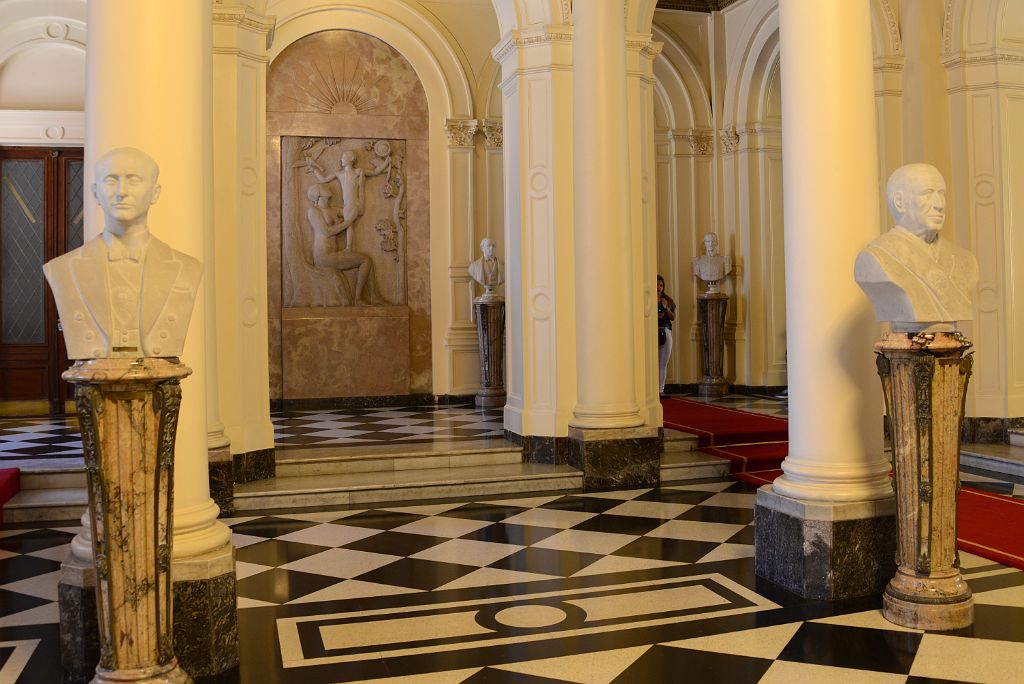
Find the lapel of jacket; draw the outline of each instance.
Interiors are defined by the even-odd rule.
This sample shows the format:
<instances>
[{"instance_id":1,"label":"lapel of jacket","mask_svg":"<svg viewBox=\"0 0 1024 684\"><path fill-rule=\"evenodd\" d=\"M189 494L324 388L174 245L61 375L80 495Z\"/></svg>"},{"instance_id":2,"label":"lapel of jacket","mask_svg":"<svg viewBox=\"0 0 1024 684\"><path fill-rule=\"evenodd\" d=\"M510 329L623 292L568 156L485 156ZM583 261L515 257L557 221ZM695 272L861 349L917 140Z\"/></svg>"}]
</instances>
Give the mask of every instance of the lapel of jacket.
<instances>
[{"instance_id":1,"label":"lapel of jacket","mask_svg":"<svg viewBox=\"0 0 1024 684\"><path fill-rule=\"evenodd\" d=\"M140 329L143 338L149 334L163 310L182 267L181 263L175 257L172 249L165 243L151 235L143 270L143 275Z\"/></svg>"},{"instance_id":2,"label":"lapel of jacket","mask_svg":"<svg viewBox=\"0 0 1024 684\"><path fill-rule=\"evenodd\" d=\"M71 269L76 287L89 311L104 335L109 337L111 326L111 319L107 280L107 248L101 235L84 244L79 256L72 258Z\"/></svg>"}]
</instances>

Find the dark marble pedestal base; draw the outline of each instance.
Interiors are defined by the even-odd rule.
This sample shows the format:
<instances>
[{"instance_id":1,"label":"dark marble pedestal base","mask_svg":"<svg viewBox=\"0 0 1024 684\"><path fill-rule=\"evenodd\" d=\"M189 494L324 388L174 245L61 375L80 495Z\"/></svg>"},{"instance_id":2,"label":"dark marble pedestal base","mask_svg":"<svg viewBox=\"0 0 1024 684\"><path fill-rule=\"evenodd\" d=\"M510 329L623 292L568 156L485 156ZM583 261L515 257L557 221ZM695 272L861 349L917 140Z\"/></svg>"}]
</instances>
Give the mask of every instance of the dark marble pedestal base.
<instances>
[{"instance_id":1,"label":"dark marble pedestal base","mask_svg":"<svg viewBox=\"0 0 1024 684\"><path fill-rule=\"evenodd\" d=\"M881 594L896 569L895 558L897 535L895 499L891 498L875 501L826 504L796 500L776 494L769 484L758 490L755 511L755 568L756 574L806 599L832 600Z\"/></svg>"},{"instance_id":2,"label":"dark marble pedestal base","mask_svg":"<svg viewBox=\"0 0 1024 684\"><path fill-rule=\"evenodd\" d=\"M599 429L570 427L568 465L583 471L583 491L653 487L659 485L661 440L658 428L645 426L633 428Z\"/></svg>"},{"instance_id":3,"label":"dark marble pedestal base","mask_svg":"<svg viewBox=\"0 0 1024 684\"><path fill-rule=\"evenodd\" d=\"M83 561L69 553L62 564L58 592L61 657L65 684L75 684L89 682L95 675L100 656L100 649L95 586L96 582L95 571L91 561Z\"/></svg>"},{"instance_id":4,"label":"dark marble pedestal base","mask_svg":"<svg viewBox=\"0 0 1024 684\"><path fill-rule=\"evenodd\" d=\"M238 642L236 580L232 548L229 543L223 549L198 557L173 561L172 565L173 583L174 644L179 666L193 678L221 674L238 665ZM90 562L84 563L70 554L63 564L59 590L59 602L61 633L61 658L67 684L87 683L94 677L100 653L95 591L95 572Z\"/></svg>"},{"instance_id":5,"label":"dark marble pedestal base","mask_svg":"<svg viewBox=\"0 0 1024 684\"><path fill-rule=\"evenodd\" d=\"M480 379L481 389L475 400L475 406L484 408L504 406L506 402L506 394L504 381L505 311L505 303L503 297L489 292L474 299L473 304L477 327L480 362Z\"/></svg>"}]
</instances>

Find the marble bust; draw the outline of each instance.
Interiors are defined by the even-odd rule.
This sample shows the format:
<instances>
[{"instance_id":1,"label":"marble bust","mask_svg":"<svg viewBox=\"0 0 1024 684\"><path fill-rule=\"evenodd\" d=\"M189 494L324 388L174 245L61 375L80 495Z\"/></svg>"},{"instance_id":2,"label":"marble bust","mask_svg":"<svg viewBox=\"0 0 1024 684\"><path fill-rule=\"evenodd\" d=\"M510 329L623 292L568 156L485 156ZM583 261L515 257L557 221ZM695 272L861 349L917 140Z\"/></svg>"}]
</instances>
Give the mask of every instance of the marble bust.
<instances>
[{"instance_id":1,"label":"marble bust","mask_svg":"<svg viewBox=\"0 0 1024 684\"><path fill-rule=\"evenodd\" d=\"M202 272L200 261L173 249L149 233L148 210L159 199L158 167L154 160L137 148L112 149L97 160L91 192L104 212L104 232L78 248L46 263L43 270L55 298L69 359L125 357L176 357L181 354Z\"/></svg>"},{"instance_id":2,"label":"marble bust","mask_svg":"<svg viewBox=\"0 0 1024 684\"><path fill-rule=\"evenodd\" d=\"M941 174L933 165L917 163L902 166L891 175L886 188L887 201L895 223L894 227L867 245L857 256L854 269L855 280L871 300L877 319L891 323L895 332L950 331L956 330L957 322L973 319L973 296L979 277L977 261L970 252L939 236L945 220L946 186Z\"/></svg>"},{"instance_id":3,"label":"marble bust","mask_svg":"<svg viewBox=\"0 0 1024 684\"><path fill-rule=\"evenodd\" d=\"M720 292L720 283L732 269L732 265L730 257L719 254L718 238L715 233L708 232L703 239L706 254L692 258L692 268L695 275L707 283L706 293L711 294Z\"/></svg>"},{"instance_id":4,"label":"marble bust","mask_svg":"<svg viewBox=\"0 0 1024 684\"><path fill-rule=\"evenodd\" d=\"M502 284L504 280L504 266L502 261L495 256L496 243L488 237L484 237L479 245L484 255L470 264L468 268L469 275L478 283L485 287L485 294L493 294L494 288Z\"/></svg>"}]
</instances>

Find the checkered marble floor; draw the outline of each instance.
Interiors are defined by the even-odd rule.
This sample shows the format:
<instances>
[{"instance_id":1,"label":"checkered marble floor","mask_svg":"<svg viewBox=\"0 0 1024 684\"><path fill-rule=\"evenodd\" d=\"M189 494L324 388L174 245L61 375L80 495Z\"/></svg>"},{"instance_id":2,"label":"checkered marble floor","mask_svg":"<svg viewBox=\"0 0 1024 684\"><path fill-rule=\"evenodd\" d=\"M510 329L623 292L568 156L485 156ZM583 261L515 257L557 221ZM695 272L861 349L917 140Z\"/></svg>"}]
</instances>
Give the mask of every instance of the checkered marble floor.
<instances>
[{"instance_id":1,"label":"checkered marble floor","mask_svg":"<svg viewBox=\"0 0 1024 684\"><path fill-rule=\"evenodd\" d=\"M350 409L326 411L291 411L272 414L276 447L307 447L384 445L392 443L417 443L439 441L454 442L503 436L503 409L478 409L462 406L431 406L376 409Z\"/></svg>"},{"instance_id":2,"label":"checkered marble floor","mask_svg":"<svg viewBox=\"0 0 1024 684\"><path fill-rule=\"evenodd\" d=\"M775 396L729 394L723 397L703 397L699 395L681 394L669 396L677 396L684 399L723 406L768 415L783 417L788 417L788 395L782 394Z\"/></svg>"},{"instance_id":3,"label":"checkered marble floor","mask_svg":"<svg viewBox=\"0 0 1024 684\"><path fill-rule=\"evenodd\" d=\"M373 681L416 682L821 682L1016 682L1024 662L1024 573L966 553L960 558L977 603L974 627L954 633L929 633L897 627L881 618L876 598L830 602L804 601L753 575L753 488L743 483L710 481L627 491L453 500L361 509L255 515L228 519L236 546L241 664L235 681L260 683ZM0 682L60 682L56 599L58 567L77 526L0 530Z\"/></svg>"}]
</instances>

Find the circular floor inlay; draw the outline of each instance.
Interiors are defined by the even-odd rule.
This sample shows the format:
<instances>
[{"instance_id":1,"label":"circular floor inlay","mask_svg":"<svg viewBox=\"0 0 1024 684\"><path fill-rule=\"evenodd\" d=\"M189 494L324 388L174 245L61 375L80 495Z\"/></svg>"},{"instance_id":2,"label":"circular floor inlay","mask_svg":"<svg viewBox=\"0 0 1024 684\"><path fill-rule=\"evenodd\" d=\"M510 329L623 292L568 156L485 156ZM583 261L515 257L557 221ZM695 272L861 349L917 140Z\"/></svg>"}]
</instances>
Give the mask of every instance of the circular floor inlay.
<instances>
[{"instance_id":1,"label":"circular floor inlay","mask_svg":"<svg viewBox=\"0 0 1024 684\"><path fill-rule=\"evenodd\" d=\"M520 628L535 628L551 626L566 620L567 615L565 611L556 607L545 605L521 605L507 608L500 611L494 616L495 621L506 626Z\"/></svg>"}]
</instances>

